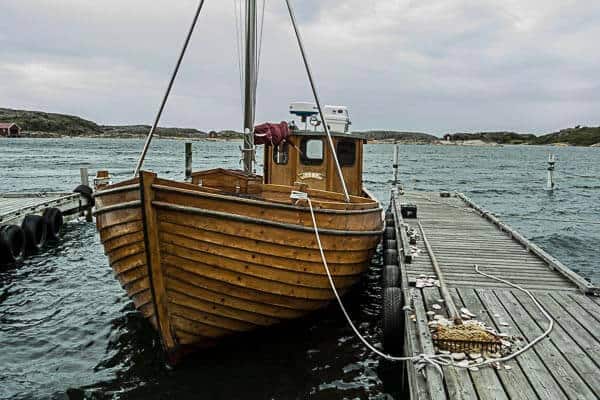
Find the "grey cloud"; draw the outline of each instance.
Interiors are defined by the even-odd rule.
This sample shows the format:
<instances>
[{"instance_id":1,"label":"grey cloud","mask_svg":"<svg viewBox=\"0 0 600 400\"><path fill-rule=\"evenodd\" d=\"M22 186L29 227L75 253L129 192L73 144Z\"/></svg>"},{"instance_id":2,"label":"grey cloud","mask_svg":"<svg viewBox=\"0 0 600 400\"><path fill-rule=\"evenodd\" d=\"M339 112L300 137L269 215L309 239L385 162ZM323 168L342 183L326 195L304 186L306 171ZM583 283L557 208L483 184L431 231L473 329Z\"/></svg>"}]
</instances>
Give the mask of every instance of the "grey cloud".
<instances>
[{"instance_id":1,"label":"grey cloud","mask_svg":"<svg viewBox=\"0 0 600 400\"><path fill-rule=\"evenodd\" d=\"M560 2L508 0L504 1L432 0L377 0L371 1L295 0L295 6L324 102L350 105L356 129L380 128L444 132L454 130L494 130L505 129L542 132L576 124L598 124L599 86L596 76L600 63L595 38L600 36L600 2L580 0ZM3 107L24 107L79 114L105 123L135 123L151 121L196 4L193 0L177 1L107 0L100 2L76 0L4 0L1 7L3 20L0 30L0 95ZM239 128L241 108L232 1L208 1L165 116L164 124L209 129ZM286 111L289 101L311 99L283 1L267 1L267 10L257 116L261 121L287 119Z\"/></svg>"}]
</instances>

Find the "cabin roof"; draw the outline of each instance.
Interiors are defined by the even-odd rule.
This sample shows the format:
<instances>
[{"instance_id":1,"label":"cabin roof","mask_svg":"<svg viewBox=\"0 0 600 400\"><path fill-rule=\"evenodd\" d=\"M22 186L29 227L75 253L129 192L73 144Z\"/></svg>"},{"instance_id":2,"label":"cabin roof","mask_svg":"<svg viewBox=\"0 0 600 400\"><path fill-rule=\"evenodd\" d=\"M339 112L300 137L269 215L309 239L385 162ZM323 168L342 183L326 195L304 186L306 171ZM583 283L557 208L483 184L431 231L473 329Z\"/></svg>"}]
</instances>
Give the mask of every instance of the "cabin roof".
<instances>
[{"instance_id":1,"label":"cabin roof","mask_svg":"<svg viewBox=\"0 0 600 400\"><path fill-rule=\"evenodd\" d=\"M366 135L357 133L330 132L331 136L336 137L363 140L367 139ZM290 132L290 136L313 136L326 137L325 132L319 131L311 131L295 130Z\"/></svg>"},{"instance_id":2,"label":"cabin roof","mask_svg":"<svg viewBox=\"0 0 600 400\"><path fill-rule=\"evenodd\" d=\"M15 125L17 124L13 123L1 123L0 121L0 129L6 129L10 128Z\"/></svg>"}]
</instances>

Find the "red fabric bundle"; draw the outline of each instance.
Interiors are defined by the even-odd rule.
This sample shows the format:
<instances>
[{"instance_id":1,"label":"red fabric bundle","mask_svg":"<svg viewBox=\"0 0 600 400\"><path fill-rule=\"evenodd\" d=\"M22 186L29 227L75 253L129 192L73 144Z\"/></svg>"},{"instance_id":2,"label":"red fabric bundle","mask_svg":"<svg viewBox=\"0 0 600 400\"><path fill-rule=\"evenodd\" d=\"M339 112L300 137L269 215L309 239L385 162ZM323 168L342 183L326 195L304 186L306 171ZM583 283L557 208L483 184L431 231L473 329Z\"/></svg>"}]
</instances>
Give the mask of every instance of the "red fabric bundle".
<instances>
[{"instance_id":1,"label":"red fabric bundle","mask_svg":"<svg viewBox=\"0 0 600 400\"><path fill-rule=\"evenodd\" d=\"M289 134L289 128L287 122L282 122L278 124L270 123L266 123L259 125L255 126L254 137L254 145L270 144L276 146L285 140Z\"/></svg>"}]
</instances>

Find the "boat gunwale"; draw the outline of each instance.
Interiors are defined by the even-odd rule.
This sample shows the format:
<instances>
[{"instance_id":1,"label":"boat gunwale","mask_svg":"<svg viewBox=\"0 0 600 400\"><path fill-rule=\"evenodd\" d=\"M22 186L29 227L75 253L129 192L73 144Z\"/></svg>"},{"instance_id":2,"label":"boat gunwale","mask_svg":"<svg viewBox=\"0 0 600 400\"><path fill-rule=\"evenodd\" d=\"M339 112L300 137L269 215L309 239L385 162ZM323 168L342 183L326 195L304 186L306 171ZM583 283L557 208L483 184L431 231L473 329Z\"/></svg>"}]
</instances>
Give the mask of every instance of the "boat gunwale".
<instances>
[{"instance_id":1,"label":"boat gunwale","mask_svg":"<svg viewBox=\"0 0 600 400\"><path fill-rule=\"evenodd\" d=\"M139 182L134 184L130 184L125 186L109 187L109 188L94 192L92 196L95 198L101 197L117 193L125 192L130 191L139 190L140 186Z\"/></svg>"},{"instance_id":2,"label":"boat gunwale","mask_svg":"<svg viewBox=\"0 0 600 400\"><path fill-rule=\"evenodd\" d=\"M306 207L297 206L290 204L284 204L278 202L246 198L233 195L207 192L200 190L195 190L182 188L159 184L153 184L151 188L161 191L170 191L188 195L193 195L202 197L224 199L227 201L232 201L261 206L299 211L307 211ZM373 208L341 210L337 209L319 208L314 209L314 213L329 214L366 214L374 212L380 212L384 208L380 205ZM113 194L138 190L140 186L138 183L129 185L106 189L94 193L94 198L97 198ZM103 207L95 210L94 215L114 210ZM343 202L333 201L323 201L322 204L344 204ZM371 200L373 205L380 203L370 195L368 200ZM369 203L351 203L349 204L366 205ZM320 203L319 199L314 202ZM371 193L364 191L368 195Z\"/></svg>"},{"instance_id":3,"label":"boat gunwale","mask_svg":"<svg viewBox=\"0 0 600 400\"><path fill-rule=\"evenodd\" d=\"M232 220L240 222L271 226L291 230L314 233L314 227L287 223L244 216L240 215L194 207L184 206L158 201L153 201L152 205L158 208L200 215L207 215L212 217ZM384 229L364 231L356 230L337 230L333 229L319 228L318 230L320 234L324 234L342 236L346 235L353 236L372 236L381 235Z\"/></svg>"},{"instance_id":4,"label":"boat gunwale","mask_svg":"<svg viewBox=\"0 0 600 400\"><path fill-rule=\"evenodd\" d=\"M93 212L93 216L104 214L109 212L127 209L136 208L141 208L142 205L141 200L135 200L127 202L118 203L98 208Z\"/></svg>"},{"instance_id":5,"label":"boat gunwale","mask_svg":"<svg viewBox=\"0 0 600 400\"><path fill-rule=\"evenodd\" d=\"M304 212L308 211L308 208L294 205L247 198L224 194L218 194L168 186L167 185L153 184L152 188L159 191L168 191L175 192L187 195L191 195L209 198L243 203L260 206L266 206L272 208L278 208ZM351 214L367 214L381 211L383 207L379 206L375 208L345 210L331 209L314 208L315 214L340 214L344 215ZM344 204L340 202L328 202L326 203ZM373 204L379 203L374 199ZM355 203L358 204L365 204L363 203Z\"/></svg>"}]
</instances>

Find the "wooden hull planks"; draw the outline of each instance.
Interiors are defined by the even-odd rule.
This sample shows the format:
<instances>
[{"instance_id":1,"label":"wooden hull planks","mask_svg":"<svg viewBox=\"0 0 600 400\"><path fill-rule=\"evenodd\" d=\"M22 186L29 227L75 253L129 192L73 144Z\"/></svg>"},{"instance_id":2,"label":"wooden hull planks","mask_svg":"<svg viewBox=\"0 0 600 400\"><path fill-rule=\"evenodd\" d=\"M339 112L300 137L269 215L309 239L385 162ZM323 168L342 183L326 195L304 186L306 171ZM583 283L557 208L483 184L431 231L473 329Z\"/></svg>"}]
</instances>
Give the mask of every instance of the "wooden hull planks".
<instances>
[{"instance_id":1,"label":"wooden hull planks","mask_svg":"<svg viewBox=\"0 0 600 400\"><path fill-rule=\"evenodd\" d=\"M115 275L137 308L159 332L165 349L171 357L189 346L201 348L214 346L220 338L270 326L285 320L298 318L325 306L334 299L315 238L310 211L305 204L292 204L288 194L297 188L278 185L252 185L252 195L226 193L219 187L204 188L198 185L159 179L153 174L143 172L140 178L114 185L96 194L96 221L101 240ZM315 206L315 213L325 254L337 288L342 293L347 292L358 280L367 267L379 239L383 224L381 209L377 201L368 197L353 197L351 204L345 204L337 192L308 191Z\"/></svg>"}]
</instances>

